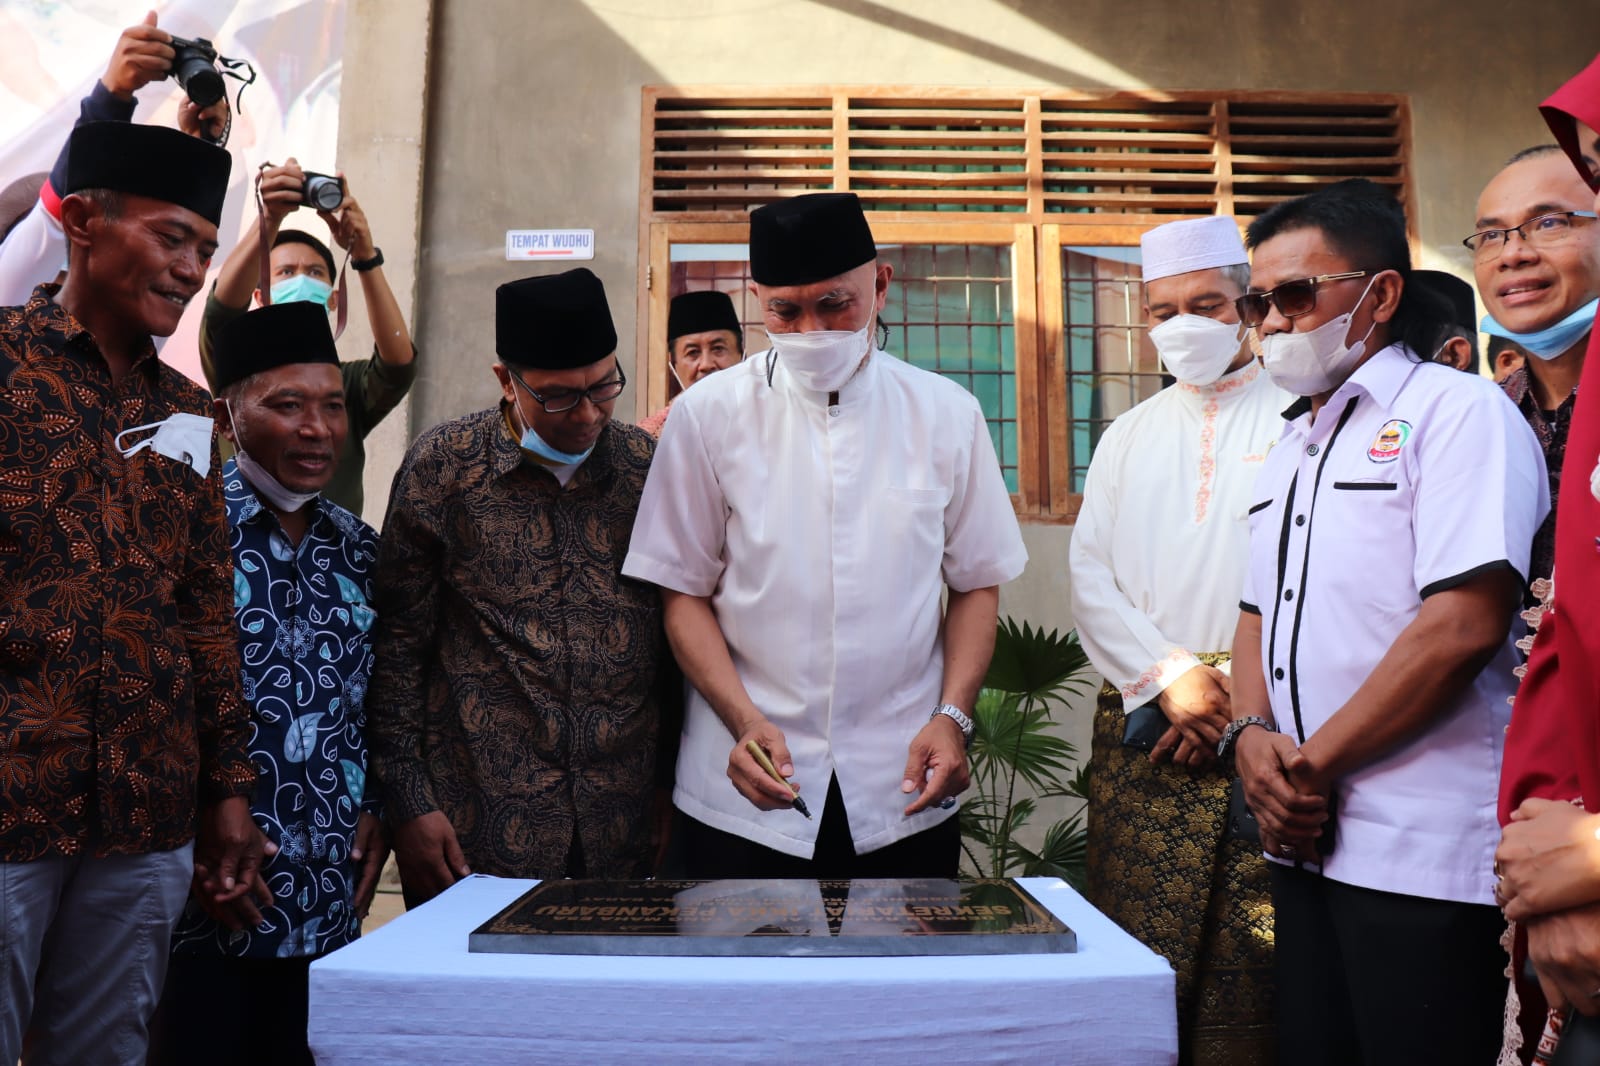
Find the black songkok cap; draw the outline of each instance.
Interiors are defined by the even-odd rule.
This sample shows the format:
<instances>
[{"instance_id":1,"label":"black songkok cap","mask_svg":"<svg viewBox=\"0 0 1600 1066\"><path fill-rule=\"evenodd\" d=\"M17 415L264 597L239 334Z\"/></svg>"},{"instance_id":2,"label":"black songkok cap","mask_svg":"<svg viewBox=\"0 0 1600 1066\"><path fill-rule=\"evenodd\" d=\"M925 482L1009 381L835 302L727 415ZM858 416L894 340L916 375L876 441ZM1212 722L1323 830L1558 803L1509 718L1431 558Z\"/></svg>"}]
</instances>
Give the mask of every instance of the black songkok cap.
<instances>
[{"instance_id":1,"label":"black songkok cap","mask_svg":"<svg viewBox=\"0 0 1600 1066\"><path fill-rule=\"evenodd\" d=\"M496 291L496 352L502 362L518 368L560 370L588 366L616 352L618 342L603 285L591 271L581 267L560 274L529 277L501 285Z\"/></svg>"},{"instance_id":2,"label":"black songkok cap","mask_svg":"<svg viewBox=\"0 0 1600 1066\"><path fill-rule=\"evenodd\" d=\"M1478 333L1478 319L1475 308L1474 293L1472 286L1454 275L1440 271L1416 269L1409 273L1409 282L1420 289L1430 292L1449 306L1452 322L1464 328L1470 333Z\"/></svg>"},{"instance_id":3,"label":"black songkok cap","mask_svg":"<svg viewBox=\"0 0 1600 1066\"><path fill-rule=\"evenodd\" d=\"M216 225L220 223L231 164L228 151L168 127L122 122L103 121L79 125L70 134L65 188L57 191L61 197L89 189L108 189L176 204L194 212Z\"/></svg>"},{"instance_id":4,"label":"black songkok cap","mask_svg":"<svg viewBox=\"0 0 1600 1066\"><path fill-rule=\"evenodd\" d=\"M752 279L758 284L774 286L804 285L836 277L875 259L876 246L858 197L852 193L815 193L783 200L754 209L750 216L750 263Z\"/></svg>"},{"instance_id":5,"label":"black songkok cap","mask_svg":"<svg viewBox=\"0 0 1600 1066\"><path fill-rule=\"evenodd\" d=\"M217 393L257 373L292 364L323 363L337 365L339 361L325 308L309 300L274 304L251 311L229 322L220 335L216 350L214 386Z\"/></svg>"},{"instance_id":6,"label":"black songkok cap","mask_svg":"<svg viewBox=\"0 0 1600 1066\"><path fill-rule=\"evenodd\" d=\"M732 331L737 337L742 336L742 326L728 293L717 290L706 290L686 293L672 299L669 310L667 338L669 347L679 336L719 330Z\"/></svg>"}]
</instances>

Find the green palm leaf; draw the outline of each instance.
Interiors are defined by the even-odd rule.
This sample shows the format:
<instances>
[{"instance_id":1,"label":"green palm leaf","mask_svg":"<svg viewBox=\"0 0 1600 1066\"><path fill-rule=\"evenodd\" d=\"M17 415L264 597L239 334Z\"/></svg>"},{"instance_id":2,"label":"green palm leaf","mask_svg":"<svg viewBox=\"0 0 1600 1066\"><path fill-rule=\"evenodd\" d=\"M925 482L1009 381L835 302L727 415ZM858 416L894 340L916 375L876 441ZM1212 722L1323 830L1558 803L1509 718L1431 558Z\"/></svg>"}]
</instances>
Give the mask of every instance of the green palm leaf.
<instances>
[{"instance_id":1,"label":"green palm leaf","mask_svg":"<svg viewBox=\"0 0 1600 1066\"><path fill-rule=\"evenodd\" d=\"M1040 810L1040 801L1082 800L1087 796L1087 768L1076 764L1077 748L1053 732L1052 707L1065 707L1070 694L1086 690L1089 665L1074 631L1063 636L1006 619L997 626L995 654L973 713L974 731L969 751L974 793L964 801L961 816L964 856L974 871L1000 878L1016 870L1026 875L1054 875L1077 885L1083 881L1086 837L1081 810L1050 825L1037 854L1016 842L1016 838ZM1016 796L1018 781L1025 783L1034 796Z\"/></svg>"},{"instance_id":2,"label":"green palm leaf","mask_svg":"<svg viewBox=\"0 0 1600 1066\"><path fill-rule=\"evenodd\" d=\"M1062 637L1053 629L1047 635L1042 629L1036 630L1026 621L1020 628L1009 618L1001 621L998 628L995 649L985 680L985 686L1047 702L1060 702L1068 692L1079 689L1085 683L1078 677L1088 668L1088 661L1074 631Z\"/></svg>"}]
</instances>

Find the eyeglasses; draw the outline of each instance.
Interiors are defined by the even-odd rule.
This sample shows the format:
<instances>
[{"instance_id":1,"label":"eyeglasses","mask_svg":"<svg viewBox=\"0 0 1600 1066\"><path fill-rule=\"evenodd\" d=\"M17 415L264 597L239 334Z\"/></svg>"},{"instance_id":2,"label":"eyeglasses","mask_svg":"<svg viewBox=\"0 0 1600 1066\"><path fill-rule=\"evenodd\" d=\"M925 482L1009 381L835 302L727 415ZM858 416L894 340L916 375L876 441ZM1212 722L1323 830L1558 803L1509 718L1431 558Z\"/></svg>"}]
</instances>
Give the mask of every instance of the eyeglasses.
<instances>
[{"instance_id":1,"label":"eyeglasses","mask_svg":"<svg viewBox=\"0 0 1600 1066\"><path fill-rule=\"evenodd\" d=\"M1476 253L1477 258L1484 259L1500 254L1511 233L1516 233L1525 243L1535 246L1553 245L1564 241L1570 234L1574 218L1593 219L1600 217L1593 211L1574 210L1548 213L1533 217L1514 227L1488 229L1474 233L1461 241L1464 246Z\"/></svg>"},{"instance_id":2,"label":"eyeglasses","mask_svg":"<svg viewBox=\"0 0 1600 1066\"><path fill-rule=\"evenodd\" d=\"M510 377L538 402L546 413L557 414L573 410L586 398L596 407L616 399L625 388L626 378L622 368L617 365L617 379L598 383L586 389L567 389L551 390L544 394L536 391L525 383L514 369L510 371Z\"/></svg>"},{"instance_id":3,"label":"eyeglasses","mask_svg":"<svg viewBox=\"0 0 1600 1066\"><path fill-rule=\"evenodd\" d=\"M1251 328L1260 326L1269 313L1269 306L1275 308L1287 319L1310 313L1316 306L1317 287L1325 283L1369 276L1373 271L1351 271L1323 275L1285 282L1266 292L1248 292L1235 299L1235 306L1242 323Z\"/></svg>"}]
</instances>

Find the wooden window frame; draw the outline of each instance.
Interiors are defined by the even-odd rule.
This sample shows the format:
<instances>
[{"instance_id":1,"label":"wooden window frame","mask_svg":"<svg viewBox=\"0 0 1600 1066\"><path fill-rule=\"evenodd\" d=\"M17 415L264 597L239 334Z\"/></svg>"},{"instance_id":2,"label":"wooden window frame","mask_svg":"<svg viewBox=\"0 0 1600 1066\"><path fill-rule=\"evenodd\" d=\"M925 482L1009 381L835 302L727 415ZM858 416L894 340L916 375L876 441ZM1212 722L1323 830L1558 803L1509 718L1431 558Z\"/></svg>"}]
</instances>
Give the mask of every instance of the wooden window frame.
<instances>
[{"instance_id":1,"label":"wooden window frame","mask_svg":"<svg viewBox=\"0 0 1600 1066\"><path fill-rule=\"evenodd\" d=\"M876 238L884 243L1005 244L1012 248L1018 450L1017 514L1029 522L1067 524L1075 519L1082 497L1073 491L1061 248L1065 246L1136 246L1143 231L1175 219L1215 213L1251 217L1275 203L1355 173L1388 184L1408 211L1409 239L1418 248L1408 99L1401 94L1118 91L811 85L807 86L645 86L642 91L637 377L639 415L667 403L666 332L670 247L682 243L747 243L749 207L809 191L855 191L864 199ZM902 208L923 203L940 206L937 212Z\"/></svg>"}]
</instances>

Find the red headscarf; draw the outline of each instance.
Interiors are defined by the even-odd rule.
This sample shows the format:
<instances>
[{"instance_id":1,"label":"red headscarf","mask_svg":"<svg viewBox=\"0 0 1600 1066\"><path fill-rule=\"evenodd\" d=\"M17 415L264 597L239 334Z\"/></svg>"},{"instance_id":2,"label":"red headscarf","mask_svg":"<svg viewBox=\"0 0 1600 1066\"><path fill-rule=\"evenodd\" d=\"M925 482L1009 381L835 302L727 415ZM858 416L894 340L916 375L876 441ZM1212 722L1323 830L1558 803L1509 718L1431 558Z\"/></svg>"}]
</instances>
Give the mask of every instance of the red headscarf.
<instances>
[{"instance_id":1,"label":"red headscarf","mask_svg":"<svg viewBox=\"0 0 1600 1066\"><path fill-rule=\"evenodd\" d=\"M1582 799L1589 812L1600 811L1600 614L1600 502L1591 490L1591 477L1600 461L1600 331L1591 330L1562 468L1563 488L1556 517L1555 604L1543 617L1535 640L1527 674L1519 689L1507 738L1500 794L1500 815L1503 825L1524 798ZM1600 178L1585 159L1575 122L1600 130L1600 61L1600 56L1544 102L1540 110L1558 142L1593 189L1600 186Z\"/></svg>"}]
</instances>

